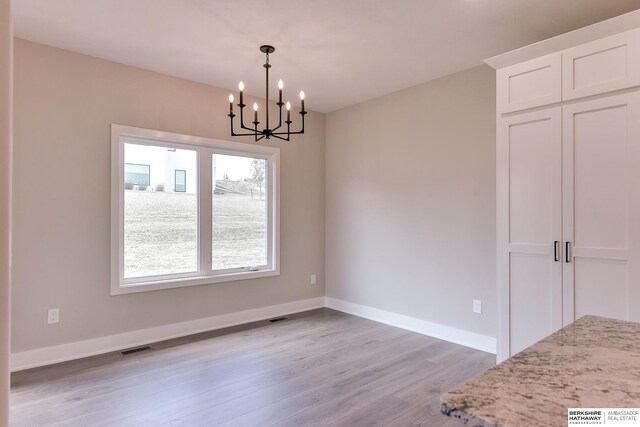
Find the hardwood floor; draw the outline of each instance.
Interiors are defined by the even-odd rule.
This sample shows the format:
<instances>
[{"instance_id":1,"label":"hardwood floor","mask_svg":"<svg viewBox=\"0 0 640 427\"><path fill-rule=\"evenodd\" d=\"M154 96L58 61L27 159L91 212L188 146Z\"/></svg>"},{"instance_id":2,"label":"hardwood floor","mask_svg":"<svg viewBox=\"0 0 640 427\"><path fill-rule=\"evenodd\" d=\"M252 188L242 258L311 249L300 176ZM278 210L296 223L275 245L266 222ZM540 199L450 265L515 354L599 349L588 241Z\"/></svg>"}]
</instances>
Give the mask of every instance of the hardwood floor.
<instances>
[{"instance_id":1,"label":"hardwood floor","mask_svg":"<svg viewBox=\"0 0 640 427\"><path fill-rule=\"evenodd\" d=\"M404 426L460 426L459 422L439 414L439 396L447 390L494 365L496 356L328 309L320 309L289 316L288 320L275 323L259 322L154 344L150 350L125 356L115 353L14 373L12 377L11 402L11 426L329 426L368 426L381 425Z\"/></svg>"}]
</instances>

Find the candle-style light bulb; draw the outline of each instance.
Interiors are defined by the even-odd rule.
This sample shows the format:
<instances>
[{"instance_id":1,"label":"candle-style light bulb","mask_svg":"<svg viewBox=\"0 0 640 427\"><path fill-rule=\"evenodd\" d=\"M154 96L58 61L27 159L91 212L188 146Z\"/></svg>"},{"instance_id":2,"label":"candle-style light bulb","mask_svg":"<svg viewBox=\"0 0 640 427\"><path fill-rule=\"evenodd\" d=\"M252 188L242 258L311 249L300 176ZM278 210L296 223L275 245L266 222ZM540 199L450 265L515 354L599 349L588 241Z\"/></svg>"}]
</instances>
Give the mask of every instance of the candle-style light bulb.
<instances>
[{"instance_id":1,"label":"candle-style light bulb","mask_svg":"<svg viewBox=\"0 0 640 427\"><path fill-rule=\"evenodd\" d=\"M290 115L291 103L289 102L286 103L287 115L287 122L290 122Z\"/></svg>"},{"instance_id":2,"label":"candle-style light bulb","mask_svg":"<svg viewBox=\"0 0 640 427\"><path fill-rule=\"evenodd\" d=\"M254 114L254 122L257 126L258 120L258 104L256 103L253 104Z\"/></svg>"},{"instance_id":3,"label":"candle-style light bulb","mask_svg":"<svg viewBox=\"0 0 640 427\"><path fill-rule=\"evenodd\" d=\"M286 104L286 109L289 110L291 109L291 104L292 103L288 102Z\"/></svg>"},{"instance_id":4,"label":"candle-style light bulb","mask_svg":"<svg viewBox=\"0 0 640 427\"><path fill-rule=\"evenodd\" d=\"M240 91L243 91L244 89L244 83L241 81L240 81L238 86Z\"/></svg>"},{"instance_id":5,"label":"candle-style light bulb","mask_svg":"<svg viewBox=\"0 0 640 427\"><path fill-rule=\"evenodd\" d=\"M243 102L243 96L244 84L241 80L238 86L239 88L239 103L241 107L241 112L244 105Z\"/></svg>"},{"instance_id":6,"label":"candle-style light bulb","mask_svg":"<svg viewBox=\"0 0 640 427\"><path fill-rule=\"evenodd\" d=\"M234 98L233 94L229 94L230 110L230 114L233 113L233 106Z\"/></svg>"},{"instance_id":7,"label":"candle-style light bulb","mask_svg":"<svg viewBox=\"0 0 640 427\"><path fill-rule=\"evenodd\" d=\"M304 100L305 99L305 95L303 91L300 91L300 92L299 96L301 100Z\"/></svg>"},{"instance_id":8,"label":"candle-style light bulb","mask_svg":"<svg viewBox=\"0 0 640 427\"><path fill-rule=\"evenodd\" d=\"M228 98L230 103L233 103L234 102L234 98L233 94L229 94L229 98Z\"/></svg>"},{"instance_id":9,"label":"candle-style light bulb","mask_svg":"<svg viewBox=\"0 0 640 427\"><path fill-rule=\"evenodd\" d=\"M305 113L304 101L305 95L303 91L300 91L300 94L299 94L301 102L301 112Z\"/></svg>"},{"instance_id":10,"label":"candle-style light bulb","mask_svg":"<svg viewBox=\"0 0 640 427\"><path fill-rule=\"evenodd\" d=\"M282 80L280 79L278 83L278 87L281 91L282 90L284 85Z\"/></svg>"},{"instance_id":11,"label":"candle-style light bulb","mask_svg":"<svg viewBox=\"0 0 640 427\"><path fill-rule=\"evenodd\" d=\"M255 103L253 105L254 112L255 110L257 113L258 109L258 105L259 104Z\"/></svg>"}]
</instances>

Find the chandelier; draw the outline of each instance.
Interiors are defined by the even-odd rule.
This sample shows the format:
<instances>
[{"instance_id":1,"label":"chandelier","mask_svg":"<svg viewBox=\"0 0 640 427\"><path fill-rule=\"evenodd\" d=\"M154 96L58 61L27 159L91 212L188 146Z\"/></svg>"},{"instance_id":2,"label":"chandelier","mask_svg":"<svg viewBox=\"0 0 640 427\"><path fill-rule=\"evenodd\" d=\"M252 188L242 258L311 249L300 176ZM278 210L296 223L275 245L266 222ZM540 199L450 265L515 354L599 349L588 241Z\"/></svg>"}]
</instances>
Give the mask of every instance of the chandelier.
<instances>
[{"instance_id":1,"label":"chandelier","mask_svg":"<svg viewBox=\"0 0 640 427\"><path fill-rule=\"evenodd\" d=\"M269 105L269 70L271 66L269 63L269 55L275 51L275 47L268 45L264 45L259 48L266 56L266 61L264 65L266 78L265 89L265 108L264 129L257 128L261 123L259 119L257 102L253 104L253 127L246 126L244 122L244 109L246 105L243 101L243 95L244 85L242 81L239 84L239 103L235 105L239 106L240 124L241 129L248 132L242 133L235 133L234 128L234 118L237 116L234 113L234 94L229 94L230 110L228 116L230 116L231 136L253 136L256 142L265 139L269 139L272 137L283 140L289 141L291 135L300 134L304 134L304 120L306 113L304 103L304 92L300 91L301 110L299 113L301 116L301 129L296 132L291 132L291 102L283 103L283 81L279 80L278 85L279 93L277 105L279 110L279 116L277 126L270 128ZM284 123L286 126L286 132L283 128L283 106L286 106L286 119Z\"/></svg>"}]
</instances>

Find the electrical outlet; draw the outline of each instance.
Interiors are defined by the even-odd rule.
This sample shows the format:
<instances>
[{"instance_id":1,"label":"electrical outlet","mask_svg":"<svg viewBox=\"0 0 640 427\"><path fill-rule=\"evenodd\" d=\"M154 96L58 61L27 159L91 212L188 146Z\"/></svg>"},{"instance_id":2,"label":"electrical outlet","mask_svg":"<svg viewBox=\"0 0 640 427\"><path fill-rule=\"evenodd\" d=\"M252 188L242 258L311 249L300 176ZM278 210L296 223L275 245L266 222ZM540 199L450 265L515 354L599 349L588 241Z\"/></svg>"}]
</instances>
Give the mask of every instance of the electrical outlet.
<instances>
[{"instance_id":1,"label":"electrical outlet","mask_svg":"<svg viewBox=\"0 0 640 427\"><path fill-rule=\"evenodd\" d=\"M311 274L310 279L310 283L311 285L315 285L317 283L317 279L316 274Z\"/></svg>"},{"instance_id":2,"label":"electrical outlet","mask_svg":"<svg viewBox=\"0 0 640 427\"><path fill-rule=\"evenodd\" d=\"M59 323L59 310L60 309L57 308L53 309L49 309L48 312L48 324L54 324Z\"/></svg>"},{"instance_id":3,"label":"electrical outlet","mask_svg":"<svg viewBox=\"0 0 640 427\"><path fill-rule=\"evenodd\" d=\"M482 304L481 300L474 299L473 302L473 312L476 313L481 314L482 312Z\"/></svg>"}]
</instances>

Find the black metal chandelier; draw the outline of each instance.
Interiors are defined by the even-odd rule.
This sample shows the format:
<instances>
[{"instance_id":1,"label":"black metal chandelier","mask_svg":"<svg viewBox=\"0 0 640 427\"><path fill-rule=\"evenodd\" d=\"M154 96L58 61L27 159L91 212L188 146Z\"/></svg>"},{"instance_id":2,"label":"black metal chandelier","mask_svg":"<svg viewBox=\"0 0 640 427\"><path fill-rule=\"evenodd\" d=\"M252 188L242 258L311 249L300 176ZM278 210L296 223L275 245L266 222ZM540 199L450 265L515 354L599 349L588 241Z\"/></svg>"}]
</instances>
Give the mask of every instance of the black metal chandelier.
<instances>
[{"instance_id":1,"label":"black metal chandelier","mask_svg":"<svg viewBox=\"0 0 640 427\"><path fill-rule=\"evenodd\" d=\"M283 103L283 89L284 85L282 80L278 81L279 96L276 104L279 108L279 114L278 125L270 129L269 114L269 70L271 66L269 63L269 55L275 51L275 47L268 45L264 45L260 47L260 51L266 54L266 61L264 65L266 78L265 91L265 125L264 129L257 129L261 122L258 119L258 104L254 102L253 106L254 114L253 127L249 127L244 124L244 116L243 112L246 105L243 101L243 95L244 85L242 81L239 84L239 102L237 105L240 109L240 128L249 132L247 133L235 133L234 128L234 118L237 116L234 113L234 94L229 94L230 110L230 114L231 136L253 136L256 142L265 139L269 139L272 137L283 140L289 141L291 135L300 134L304 134L304 121L306 113L304 103L304 92L300 91L301 109L301 129L296 132L291 132L291 102ZM283 125L283 106L286 106L287 113L285 122L286 126L286 131L280 130Z\"/></svg>"}]
</instances>

